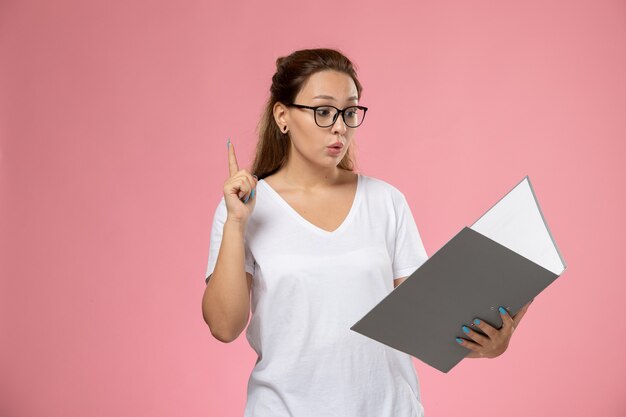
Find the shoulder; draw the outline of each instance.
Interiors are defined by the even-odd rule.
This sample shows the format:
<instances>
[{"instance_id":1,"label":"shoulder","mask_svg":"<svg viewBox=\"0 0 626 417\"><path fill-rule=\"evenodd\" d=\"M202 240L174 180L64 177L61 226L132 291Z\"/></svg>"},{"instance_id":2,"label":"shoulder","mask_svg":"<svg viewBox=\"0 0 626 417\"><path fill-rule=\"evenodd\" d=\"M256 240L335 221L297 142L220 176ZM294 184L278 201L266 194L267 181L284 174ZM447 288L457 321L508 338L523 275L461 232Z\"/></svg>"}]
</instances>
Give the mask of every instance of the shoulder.
<instances>
[{"instance_id":1,"label":"shoulder","mask_svg":"<svg viewBox=\"0 0 626 417\"><path fill-rule=\"evenodd\" d=\"M395 203L400 202L406 198L403 192L395 186L388 182L382 179L367 175L360 174L363 182L364 188L368 191L365 191L369 194L381 195L392 200Z\"/></svg>"},{"instance_id":2,"label":"shoulder","mask_svg":"<svg viewBox=\"0 0 626 417\"><path fill-rule=\"evenodd\" d=\"M220 199L214 207L214 218L218 220L223 221L226 219L227 213L227 209L224 196L222 195Z\"/></svg>"}]
</instances>

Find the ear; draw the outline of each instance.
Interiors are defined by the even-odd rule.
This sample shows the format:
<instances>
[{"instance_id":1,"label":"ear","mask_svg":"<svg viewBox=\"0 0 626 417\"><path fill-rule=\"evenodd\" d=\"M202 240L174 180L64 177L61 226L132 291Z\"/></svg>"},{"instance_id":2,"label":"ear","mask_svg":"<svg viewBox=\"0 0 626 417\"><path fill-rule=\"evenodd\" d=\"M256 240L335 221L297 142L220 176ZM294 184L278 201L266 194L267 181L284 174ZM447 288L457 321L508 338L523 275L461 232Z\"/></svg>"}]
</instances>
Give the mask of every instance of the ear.
<instances>
[{"instance_id":1,"label":"ear","mask_svg":"<svg viewBox=\"0 0 626 417\"><path fill-rule=\"evenodd\" d=\"M282 103L278 102L276 102L273 108L273 112L274 118L280 130L282 131L283 126L287 125L287 108Z\"/></svg>"}]
</instances>

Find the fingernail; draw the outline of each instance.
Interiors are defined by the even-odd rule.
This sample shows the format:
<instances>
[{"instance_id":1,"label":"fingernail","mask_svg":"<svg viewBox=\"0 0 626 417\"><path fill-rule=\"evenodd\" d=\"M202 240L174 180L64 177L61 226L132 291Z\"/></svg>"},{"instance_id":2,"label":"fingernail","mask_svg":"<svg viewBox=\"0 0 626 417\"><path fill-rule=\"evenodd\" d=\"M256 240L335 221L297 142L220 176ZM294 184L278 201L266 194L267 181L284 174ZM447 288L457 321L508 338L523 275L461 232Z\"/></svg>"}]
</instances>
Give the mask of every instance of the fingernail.
<instances>
[{"instance_id":1,"label":"fingernail","mask_svg":"<svg viewBox=\"0 0 626 417\"><path fill-rule=\"evenodd\" d=\"M462 329L465 333L469 334L470 330L468 327L464 325L463 327L462 325Z\"/></svg>"},{"instance_id":2,"label":"fingernail","mask_svg":"<svg viewBox=\"0 0 626 417\"><path fill-rule=\"evenodd\" d=\"M499 307L499 309L500 313L504 315L506 314L506 310L502 307Z\"/></svg>"},{"instance_id":3,"label":"fingernail","mask_svg":"<svg viewBox=\"0 0 626 417\"><path fill-rule=\"evenodd\" d=\"M256 179L258 180L258 176L254 174L252 176Z\"/></svg>"},{"instance_id":4,"label":"fingernail","mask_svg":"<svg viewBox=\"0 0 626 417\"><path fill-rule=\"evenodd\" d=\"M480 320L478 319L474 319L473 323L477 325L480 324Z\"/></svg>"},{"instance_id":5,"label":"fingernail","mask_svg":"<svg viewBox=\"0 0 626 417\"><path fill-rule=\"evenodd\" d=\"M459 344L461 344L463 340L463 339L457 337L456 340Z\"/></svg>"},{"instance_id":6,"label":"fingernail","mask_svg":"<svg viewBox=\"0 0 626 417\"><path fill-rule=\"evenodd\" d=\"M251 199L253 197L255 193L255 189L252 189L250 196Z\"/></svg>"},{"instance_id":7,"label":"fingernail","mask_svg":"<svg viewBox=\"0 0 626 417\"><path fill-rule=\"evenodd\" d=\"M230 144L230 140L228 137L227 139L227 147L228 149Z\"/></svg>"},{"instance_id":8,"label":"fingernail","mask_svg":"<svg viewBox=\"0 0 626 417\"><path fill-rule=\"evenodd\" d=\"M250 199L251 193L250 196L249 194L247 198L246 196L246 198L243 202L245 203L243 204L248 203L246 202Z\"/></svg>"}]
</instances>

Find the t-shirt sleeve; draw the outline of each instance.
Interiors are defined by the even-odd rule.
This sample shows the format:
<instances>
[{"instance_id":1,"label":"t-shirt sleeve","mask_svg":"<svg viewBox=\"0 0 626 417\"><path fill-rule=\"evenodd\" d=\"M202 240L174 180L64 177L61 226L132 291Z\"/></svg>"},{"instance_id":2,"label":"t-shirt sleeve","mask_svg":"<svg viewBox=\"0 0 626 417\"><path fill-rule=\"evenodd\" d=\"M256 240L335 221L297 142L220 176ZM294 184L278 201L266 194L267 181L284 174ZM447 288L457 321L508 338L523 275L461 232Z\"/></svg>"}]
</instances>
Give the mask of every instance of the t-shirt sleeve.
<instances>
[{"instance_id":1,"label":"t-shirt sleeve","mask_svg":"<svg viewBox=\"0 0 626 417\"><path fill-rule=\"evenodd\" d=\"M415 222L409 205L404 195L401 193L397 195L395 206L396 224L395 240L392 265L393 275L393 279L409 276L428 259L419 231Z\"/></svg>"},{"instance_id":2,"label":"t-shirt sleeve","mask_svg":"<svg viewBox=\"0 0 626 417\"><path fill-rule=\"evenodd\" d=\"M223 229L227 216L227 209L225 203L224 197L222 197L215 210L210 235L210 243L207 269L205 275L205 282L208 283L209 276L213 273L217 260L223 234ZM244 245L245 253L245 262L244 269L251 274L254 275L254 269L255 261L246 241Z\"/></svg>"}]
</instances>

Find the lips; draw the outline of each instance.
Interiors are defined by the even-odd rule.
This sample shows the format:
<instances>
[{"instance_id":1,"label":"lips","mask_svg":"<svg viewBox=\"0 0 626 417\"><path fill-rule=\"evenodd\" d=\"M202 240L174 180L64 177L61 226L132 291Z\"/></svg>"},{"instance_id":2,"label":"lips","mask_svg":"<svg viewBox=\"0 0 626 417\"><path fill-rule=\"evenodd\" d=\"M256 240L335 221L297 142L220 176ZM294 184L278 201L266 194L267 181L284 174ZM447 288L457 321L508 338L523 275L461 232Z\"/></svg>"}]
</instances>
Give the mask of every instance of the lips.
<instances>
[{"instance_id":1,"label":"lips","mask_svg":"<svg viewBox=\"0 0 626 417\"><path fill-rule=\"evenodd\" d=\"M331 148L342 149L344 145L340 142L337 142L333 144L327 147Z\"/></svg>"}]
</instances>

